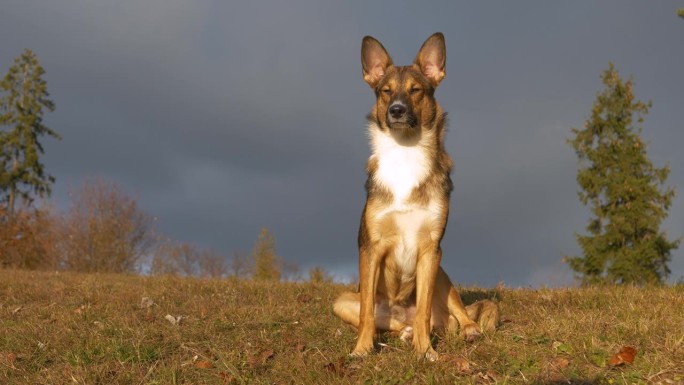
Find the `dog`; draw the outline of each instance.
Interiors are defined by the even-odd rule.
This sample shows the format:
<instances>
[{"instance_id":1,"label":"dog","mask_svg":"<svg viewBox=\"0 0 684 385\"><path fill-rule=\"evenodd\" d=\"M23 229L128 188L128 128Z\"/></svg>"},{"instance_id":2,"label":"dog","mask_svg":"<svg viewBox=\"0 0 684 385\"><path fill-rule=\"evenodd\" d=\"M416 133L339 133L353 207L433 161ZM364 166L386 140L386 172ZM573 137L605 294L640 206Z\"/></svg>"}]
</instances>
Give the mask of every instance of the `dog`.
<instances>
[{"instance_id":1,"label":"dog","mask_svg":"<svg viewBox=\"0 0 684 385\"><path fill-rule=\"evenodd\" d=\"M478 302L466 308L451 281L439 264L443 254L440 245L447 223L452 182L450 176L452 161L444 147L446 115L434 97L435 90L445 77L446 49L443 33L435 33L424 42L411 66L394 66L392 59L379 41L367 35L363 40L361 52L363 79L375 91L376 101L368 117L368 129L372 153L367 163L366 202L363 212L358 236L359 256L359 293L345 292L338 297L333 306L334 314L358 329L358 339L352 355L363 356L373 351L376 330L387 330L400 333L402 340L411 341L416 354L434 361L439 357L430 343L430 334L433 329L459 330L466 341L478 338L483 330L494 330L499 322L498 304L488 300Z\"/></svg>"}]
</instances>

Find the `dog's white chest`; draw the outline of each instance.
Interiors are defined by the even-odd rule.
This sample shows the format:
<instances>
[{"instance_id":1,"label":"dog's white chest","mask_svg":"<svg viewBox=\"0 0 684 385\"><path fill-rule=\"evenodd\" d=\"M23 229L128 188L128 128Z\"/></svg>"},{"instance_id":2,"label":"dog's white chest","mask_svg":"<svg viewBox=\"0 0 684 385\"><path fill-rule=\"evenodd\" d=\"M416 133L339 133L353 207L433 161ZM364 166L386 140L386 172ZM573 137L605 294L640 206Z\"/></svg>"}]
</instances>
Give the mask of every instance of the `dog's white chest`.
<instances>
[{"instance_id":1,"label":"dog's white chest","mask_svg":"<svg viewBox=\"0 0 684 385\"><path fill-rule=\"evenodd\" d=\"M378 163L378 167L374 175L375 181L391 191L393 195L395 205L401 206L412 191L416 187L425 179L429 171L429 164L425 149L418 145L414 146L403 146L398 144L391 138L387 137L381 133L377 133L373 141L374 147L374 155L377 159Z\"/></svg>"}]
</instances>

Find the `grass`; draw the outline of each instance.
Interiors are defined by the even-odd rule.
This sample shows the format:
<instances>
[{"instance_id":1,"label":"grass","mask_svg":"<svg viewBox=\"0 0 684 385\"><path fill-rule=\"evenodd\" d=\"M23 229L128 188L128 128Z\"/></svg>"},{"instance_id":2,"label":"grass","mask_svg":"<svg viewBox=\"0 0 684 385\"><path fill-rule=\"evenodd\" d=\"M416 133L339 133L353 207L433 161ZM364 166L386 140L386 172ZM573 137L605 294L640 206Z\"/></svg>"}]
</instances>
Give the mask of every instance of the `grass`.
<instances>
[{"instance_id":1,"label":"grass","mask_svg":"<svg viewBox=\"0 0 684 385\"><path fill-rule=\"evenodd\" d=\"M452 335L433 339L442 358L434 363L417 360L411 350L389 335L381 335L379 352L361 360L346 357L354 344L355 332L332 315L331 303L340 291L349 289L341 285L297 283L260 283L245 281L17 271L0 269L0 384L447 384L453 383L552 384L581 384L684 383L684 286L654 288L616 287L572 289L463 290L466 303L485 297L499 297L504 321L499 331L468 345ZM613 367L608 361L627 344L637 348L634 363ZM153 300L153 304L141 305L143 296ZM176 325L165 316L182 317Z\"/></svg>"}]
</instances>

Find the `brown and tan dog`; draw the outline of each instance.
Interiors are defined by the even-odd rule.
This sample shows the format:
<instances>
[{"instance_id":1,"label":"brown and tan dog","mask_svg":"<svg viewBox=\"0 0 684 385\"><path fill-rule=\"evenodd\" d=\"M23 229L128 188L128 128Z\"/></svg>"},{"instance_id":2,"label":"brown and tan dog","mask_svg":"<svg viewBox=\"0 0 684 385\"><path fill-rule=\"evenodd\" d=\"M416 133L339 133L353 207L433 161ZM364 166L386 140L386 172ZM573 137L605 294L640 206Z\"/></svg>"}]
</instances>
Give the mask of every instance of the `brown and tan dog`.
<instances>
[{"instance_id":1,"label":"brown and tan dog","mask_svg":"<svg viewBox=\"0 0 684 385\"><path fill-rule=\"evenodd\" d=\"M334 314L358 329L358 340L352 355L365 355L373 350L376 329L400 332L403 340L411 340L415 351L431 360L437 359L437 355L430 342L431 328L443 328L454 332L459 326L461 335L468 340L476 339L482 331L476 320L486 329L495 329L498 323L498 306L492 301L480 301L466 309L457 291L440 265L442 254L440 244L447 222L452 184L450 177L452 162L444 147L446 115L434 97L435 90L445 75L446 49L443 35L437 32L425 41L411 66L396 67L380 42L369 36L363 39L361 55L364 79L376 93L376 102L368 118L368 127L372 151L367 167L367 200L362 216L358 238L360 263L360 293L345 292L334 303Z\"/></svg>"}]
</instances>

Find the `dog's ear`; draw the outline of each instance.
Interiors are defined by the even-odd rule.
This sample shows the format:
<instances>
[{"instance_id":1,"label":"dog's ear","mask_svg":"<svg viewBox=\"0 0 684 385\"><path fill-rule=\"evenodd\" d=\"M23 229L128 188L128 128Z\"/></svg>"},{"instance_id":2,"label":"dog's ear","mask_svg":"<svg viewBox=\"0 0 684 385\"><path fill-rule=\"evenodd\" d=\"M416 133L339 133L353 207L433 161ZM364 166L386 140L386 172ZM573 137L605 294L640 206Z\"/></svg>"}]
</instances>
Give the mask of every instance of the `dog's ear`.
<instances>
[{"instance_id":1,"label":"dog's ear","mask_svg":"<svg viewBox=\"0 0 684 385\"><path fill-rule=\"evenodd\" d=\"M365 81L374 89L385 74L388 68L393 65L392 59L379 41L370 36L365 36L362 42L361 57L364 81Z\"/></svg>"},{"instance_id":2,"label":"dog's ear","mask_svg":"<svg viewBox=\"0 0 684 385\"><path fill-rule=\"evenodd\" d=\"M438 86L441 81L445 76L446 52L445 40L443 34L438 32L428 38L423 44L413 63L414 67L417 67L430 81L434 87Z\"/></svg>"}]
</instances>

